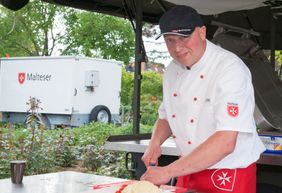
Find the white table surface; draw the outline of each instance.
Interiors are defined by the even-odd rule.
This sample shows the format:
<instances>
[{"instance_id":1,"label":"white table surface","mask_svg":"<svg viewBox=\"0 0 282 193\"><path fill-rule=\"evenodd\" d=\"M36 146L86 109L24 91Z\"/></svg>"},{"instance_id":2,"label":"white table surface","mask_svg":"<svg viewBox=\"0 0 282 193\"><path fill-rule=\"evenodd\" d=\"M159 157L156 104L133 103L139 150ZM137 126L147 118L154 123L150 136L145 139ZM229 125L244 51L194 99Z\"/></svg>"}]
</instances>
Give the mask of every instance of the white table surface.
<instances>
[{"instance_id":1,"label":"white table surface","mask_svg":"<svg viewBox=\"0 0 282 193\"><path fill-rule=\"evenodd\" d=\"M66 172L51 173L47 174L28 176L24 176L22 184L13 184L10 178L0 180L0 193L88 193L93 192L93 186L98 184L102 184L118 182L126 181L127 180L118 178L102 176L77 172L66 171Z\"/></svg>"}]
</instances>

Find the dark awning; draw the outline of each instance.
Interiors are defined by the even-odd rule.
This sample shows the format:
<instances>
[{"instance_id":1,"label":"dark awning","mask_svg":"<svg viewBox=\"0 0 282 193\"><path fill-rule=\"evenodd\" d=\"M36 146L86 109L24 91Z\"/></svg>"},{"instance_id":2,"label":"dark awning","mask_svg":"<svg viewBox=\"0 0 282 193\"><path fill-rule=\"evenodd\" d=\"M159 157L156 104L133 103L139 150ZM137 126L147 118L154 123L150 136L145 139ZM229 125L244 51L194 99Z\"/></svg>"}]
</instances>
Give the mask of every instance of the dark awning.
<instances>
[{"instance_id":1,"label":"dark awning","mask_svg":"<svg viewBox=\"0 0 282 193\"><path fill-rule=\"evenodd\" d=\"M143 14L143 21L151 23L157 24L160 17L164 12L177 4L183 4L190 5L199 11L203 16L205 24L208 28L208 37L210 40L216 29L216 27L210 25L212 20L239 27L252 30L261 34L258 38L259 44L265 49L270 49L271 23L272 17L275 17L276 27L275 31L276 45L276 49L282 49L282 21L281 17L282 11L281 4L282 6L282 1L272 0L274 1L254 0L210 0L206 1L200 0L171 0L167 1L161 0L142 0ZM134 20L136 17L136 11L135 0L44 0L44 1L90 11L97 12Z\"/></svg>"}]
</instances>

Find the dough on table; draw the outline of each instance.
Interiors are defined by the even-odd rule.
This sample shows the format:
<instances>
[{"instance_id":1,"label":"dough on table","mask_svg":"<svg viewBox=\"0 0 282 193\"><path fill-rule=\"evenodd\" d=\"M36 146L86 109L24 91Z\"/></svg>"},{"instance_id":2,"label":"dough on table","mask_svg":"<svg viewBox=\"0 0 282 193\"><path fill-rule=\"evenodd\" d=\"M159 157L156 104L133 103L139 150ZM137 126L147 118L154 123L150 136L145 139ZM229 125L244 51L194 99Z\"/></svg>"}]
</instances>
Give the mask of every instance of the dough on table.
<instances>
[{"instance_id":1,"label":"dough on table","mask_svg":"<svg viewBox=\"0 0 282 193\"><path fill-rule=\"evenodd\" d=\"M140 181L136 182L132 184L130 184L127 186L125 188L122 192L123 193L161 193L161 192L158 187L151 183L152 182L146 181Z\"/></svg>"}]
</instances>

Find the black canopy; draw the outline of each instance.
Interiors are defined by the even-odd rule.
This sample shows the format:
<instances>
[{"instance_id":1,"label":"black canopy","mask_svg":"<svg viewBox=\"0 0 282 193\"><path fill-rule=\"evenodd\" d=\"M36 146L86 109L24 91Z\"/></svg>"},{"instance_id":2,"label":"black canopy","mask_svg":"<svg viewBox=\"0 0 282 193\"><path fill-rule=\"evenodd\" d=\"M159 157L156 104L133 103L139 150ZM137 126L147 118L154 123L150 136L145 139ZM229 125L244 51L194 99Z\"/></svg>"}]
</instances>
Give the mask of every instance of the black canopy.
<instances>
[{"instance_id":1,"label":"black canopy","mask_svg":"<svg viewBox=\"0 0 282 193\"><path fill-rule=\"evenodd\" d=\"M230 25L255 31L260 33L257 39L259 44L265 49L270 49L271 45L270 41L271 33L275 33L275 49L282 49L282 1L280 0L265 1L261 0L203 0L172 0L168 1L162 0L44 0L44 1L67 6L111 15L136 20L136 12L142 7L142 21L150 23L157 24L160 17L164 12L177 4L183 4L190 5L199 11L203 16L205 24L208 28L208 38L210 39L218 27L211 25L211 21L218 21ZM276 28L272 30L271 23L276 22ZM139 2L140 8L135 5Z\"/></svg>"}]
</instances>

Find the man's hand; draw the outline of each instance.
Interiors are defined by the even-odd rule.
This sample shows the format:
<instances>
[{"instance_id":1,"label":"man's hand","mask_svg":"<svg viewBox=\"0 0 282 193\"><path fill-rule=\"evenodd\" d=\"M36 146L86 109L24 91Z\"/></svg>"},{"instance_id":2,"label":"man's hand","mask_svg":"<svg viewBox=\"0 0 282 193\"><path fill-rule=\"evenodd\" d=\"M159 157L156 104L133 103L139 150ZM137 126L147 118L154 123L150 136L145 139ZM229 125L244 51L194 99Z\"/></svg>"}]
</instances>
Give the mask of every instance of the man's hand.
<instances>
[{"instance_id":1,"label":"man's hand","mask_svg":"<svg viewBox=\"0 0 282 193\"><path fill-rule=\"evenodd\" d=\"M147 171L142 175L141 180L146 180L151 182L156 185L160 185L168 183L171 178L169 175L169 174L166 169L166 167L149 166L148 168L147 166Z\"/></svg>"},{"instance_id":2,"label":"man's hand","mask_svg":"<svg viewBox=\"0 0 282 193\"><path fill-rule=\"evenodd\" d=\"M149 146L142 157L142 160L147 168L150 166L157 166L158 164L158 158L159 158L161 154L161 150L160 145L154 145L150 144Z\"/></svg>"}]
</instances>

